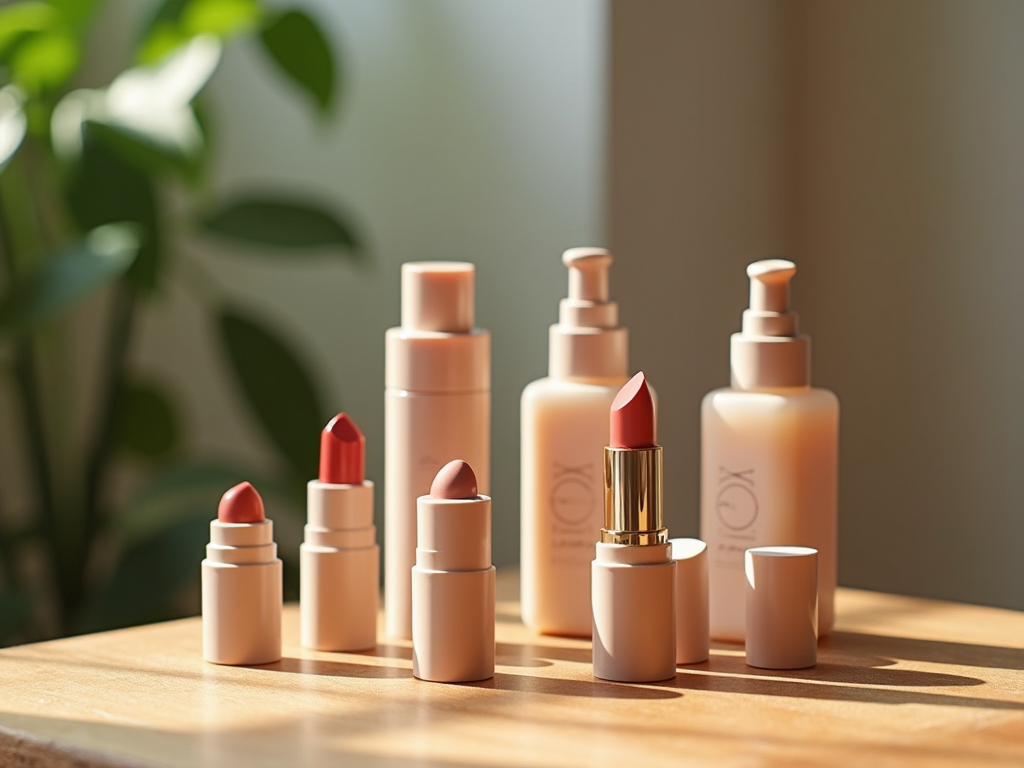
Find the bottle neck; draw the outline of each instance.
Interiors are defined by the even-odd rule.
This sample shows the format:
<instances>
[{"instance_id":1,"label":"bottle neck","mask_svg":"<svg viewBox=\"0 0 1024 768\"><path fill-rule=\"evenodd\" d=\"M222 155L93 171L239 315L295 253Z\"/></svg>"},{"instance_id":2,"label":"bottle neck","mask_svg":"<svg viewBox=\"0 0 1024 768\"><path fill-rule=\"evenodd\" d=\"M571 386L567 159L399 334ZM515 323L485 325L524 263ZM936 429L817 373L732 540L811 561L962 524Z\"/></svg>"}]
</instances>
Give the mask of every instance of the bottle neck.
<instances>
[{"instance_id":1,"label":"bottle neck","mask_svg":"<svg viewBox=\"0 0 1024 768\"><path fill-rule=\"evenodd\" d=\"M810 339L807 335L783 336L757 336L744 333L735 333L731 339L730 357L732 386L738 389L749 390L806 388L810 386Z\"/></svg>"},{"instance_id":2,"label":"bottle neck","mask_svg":"<svg viewBox=\"0 0 1024 768\"><path fill-rule=\"evenodd\" d=\"M549 376L560 379L575 378L590 380L597 379L617 380L626 377L628 369L628 331L624 328L610 328L578 327L557 324L550 326L549 341Z\"/></svg>"}]
</instances>

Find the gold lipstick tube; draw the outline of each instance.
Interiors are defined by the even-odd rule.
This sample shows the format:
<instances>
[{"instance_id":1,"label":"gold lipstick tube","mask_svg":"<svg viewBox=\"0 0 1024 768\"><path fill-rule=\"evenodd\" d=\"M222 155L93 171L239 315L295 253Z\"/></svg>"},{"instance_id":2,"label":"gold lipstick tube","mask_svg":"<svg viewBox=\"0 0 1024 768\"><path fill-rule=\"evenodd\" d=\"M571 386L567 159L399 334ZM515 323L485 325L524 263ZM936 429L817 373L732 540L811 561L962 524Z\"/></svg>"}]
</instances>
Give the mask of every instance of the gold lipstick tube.
<instances>
[{"instance_id":1,"label":"gold lipstick tube","mask_svg":"<svg viewBox=\"0 0 1024 768\"><path fill-rule=\"evenodd\" d=\"M663 524L663 496L662 485L663 469L662 446L640 449L604 447L605 525L601 532L600 543L634 546L665 544L668 540L668 533Z\"/></svg>"}]
</instances>

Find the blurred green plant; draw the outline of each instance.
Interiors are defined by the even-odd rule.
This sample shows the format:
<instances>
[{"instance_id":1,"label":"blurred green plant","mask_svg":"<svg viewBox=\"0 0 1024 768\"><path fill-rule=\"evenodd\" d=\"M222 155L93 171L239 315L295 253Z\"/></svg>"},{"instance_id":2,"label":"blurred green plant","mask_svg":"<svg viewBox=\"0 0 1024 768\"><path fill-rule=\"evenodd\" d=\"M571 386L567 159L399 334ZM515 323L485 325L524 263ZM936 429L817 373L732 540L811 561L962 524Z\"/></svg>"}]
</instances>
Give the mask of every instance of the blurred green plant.
<instances>
[{"instance_id":1,"label":"blurred green plant","mask_svg":"<svg viewBox=\"0 0 1024 768\"><path fill-rule=\"evenodd\" d=\"M0 4L0 383L10 393L17 424L3 425L2 438L25 449L31 499L26 510L13 510L7 482L0 482L0 644L161 619L181 611L181 594L194 589L207 525L222 491L255 472L208 461L182 459L182 425L173 399L161 383L133 376L129 353L141 308L175 275L170 262L197 258L175 250L170 233L186 232L253 245L291 258L307 249L333 249L351 258L360 244L351 224L326 206L272 189L251 190L237 200L211 200L203 182L215 150L208 115L199 103L229 40L249 37L279 74L282 85L298 91L320 118L330 116L338 98L338 59L316 21L302 10L266 7L256 0L161 0L138 37L134 63L100 90L73 87L85 55L86 35L102 4L96 0L51 0ZM277 474L255 479L262 492L301 507L304 480L315 474L318 431L327 417L312 376L282 336L247 309L215 296L204 297L241 398L281 460ZM111 487L111 468L130 456L145 463L147 477L129 501L117 505ZM78 306L97 293L104 296L103 332L86 340L75 328ZM99 386L86 388L78 379L83 343L90 358L99 361ZM289 584L295 587L295 562L285 561ZM170 195L187 200L183 207L164 204Z\"/></svg>"}]
</instances>

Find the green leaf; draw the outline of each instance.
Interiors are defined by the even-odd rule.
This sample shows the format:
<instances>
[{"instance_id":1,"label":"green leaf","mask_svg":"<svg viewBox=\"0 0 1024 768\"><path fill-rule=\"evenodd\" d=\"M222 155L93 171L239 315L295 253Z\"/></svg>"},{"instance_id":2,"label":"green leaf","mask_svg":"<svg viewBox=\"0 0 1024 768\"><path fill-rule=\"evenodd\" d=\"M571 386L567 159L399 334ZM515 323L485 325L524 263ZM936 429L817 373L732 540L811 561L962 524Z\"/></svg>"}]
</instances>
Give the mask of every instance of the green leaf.
<instances>
[{"instance_id":1,"label":"green leaf","mask_svg":"<svg viewBox=\"0 0 1024 768\"><path fill-rule=\"evenodd\" d=\"M41 93L52 90L66 83L75 72L79 64L80 56L80 47L76 37L70 28L61 26L53 29L31 35L15 47L10 56L10 67L13 81L31 93Z\"/></svg>"},{"instance_id":2,"label":"green leaf","mask_svg":"<svg viewBox=\"0 0 1024 768\"><path fill-rule=\"evenodd\" d=\"M177 446L180 438L180 427L176 412L168 396L154 385L136 382L127 386L121 395L114 427L115 443L120 449L143 458L152 459L163 457L172 452Z\"/></svg>"},{"instance_id":3,"label":"green leaf","mask_svg":"<svg viewBox=\"0 0 1024 768\"><path fill-rule=\"evenodd\" d=\"M322 427L324 410L313 380L297 357L279 337L257 321L228 309L220 315L220 332L238 385L248 405L269 439L297 476L301 478L314 477L318 462L318 435Z\"/></svg>"},{"instance_id":4,"label":"green leaf","mask_svg":"<svg viewBox=\"0 0 1024 768\"><path fill-rule=\"evenodd\" d=\"M191 180L197 177L205 158L204 134L191 104L215 72L220 60L222 45L214 36L204 35L195 38L156 66L132 68L121 73L106 90L80 89L67 94L53 109L51 132L55 152L65 161L76 162L81 154L84 136L88 129L139 169L149 173L176 172Z\"/></svg>"},{"instance_id":5,"label":"green leaf","mask_svg":"<svg viewBox=\"0 0 1024 768\"><path fill-rule=\"evenodd\" d=\"M7 294L0 302L0 331L23 331L39 325L58 316L125 272L134 259L138 249L138 237L132 228L126 225L112 224L94 229L82 242L41 261L36 270L25 279L11 286Z\"/></svg>"},{"instance_id":6,"label":"green leaf","mask_svg":"<svg viewBox=\"0 0 1024 768\"><path fill-rule=\"evenodd\" d=\"M190 35L213 34L223 39L253 28L260 17L260 9L255 0L191 0L182 15L182 26Z\"/></svg>"},{"instance_id":7,"label":"green leaf","mask_svg":"<svg viewBox=\"0 0 1024 768\"><path fill-rule=\"evenodd\" d=\"M25 135L27 123L22 107L20 96L16 88L8 86L0 90L0 171L20 148Z\"/></svg>"},{"instance_id":8,"label":"green leaf","mask_svg":"<svg viewBox=\"0 0 1024 768\"><path fill-rule=\"evenodd\" d=\"M98 0L50 0L50 4L60 12L66 22L71 25L80 28L85 26L92 18L98 2Z\"/></svg>"},{"instance_id":9,"label":"green leaf","mask_svg":"<svg viewBox=\"0 0 1024 768\"><path fill-rule=\"evenodd\" d=\"M48 30L60 22L60 14L51 4L44 2L21 2L0 8L0 61L6 61L10 53L28 35Z\"/></svg>"},{"instance_id":10,"label":"green leaf","mask_svg":"<svg viewBox=\"0 0 1024 768\"><path fill-rule=\"evenodd\" d=\"M260 34L264 49L281 71L312 98L323 114L327 112L331 104L335 86L335 66L329 42L316 22L307 14L299 10L291 9L270 20Z\"/></svg>"},{"instance_id":11,"label":"green leaf","mask_svg":"<svg viewBox=\"0 0 1024 768\"><path fill-rule=\"evenodd\" d=\"M186 177L194 176L195 166L203 157L203 132L190 105L207 84L219 65L222 49L221 43L214 36L202 35L193 38L184 46L152 67L138 67L125 71L114 80L106 91L101 103L91 100L84 119L103 126L109 135L107 140L121 144L123 149L133 153L133 158L141 167L156 171L169 170L185 171Z\"/></svg>"},{"instance_id":12,"label":"green leaf","mask_svg":"<svg viewBox=\"0 0 1024 768\"><path fill-rule=\"evenodd\" d=\"M142 290L151 292L157 287L162 264L162 231L153 180L126 161L124 157L112 149L87 126L82 142L81 155L70 171L66 194L70 208L78 224L84 229L119 221L133 222L140 227L140 250L130 272L131 279Z\"/></svg>"},{"instance_id":13,"label":"green leaf","mask_svg":"<svg viewBox=\"0 0 1024 768\"><path fill-rule=\"evenodd\" d=\"M299 203L267 196L241 199L227 204L203 218L201 225L205 232L247 242L290 248L305 247L339 247L354 251L360 247L359 240L349 223L314 203Z\"/></svg>"},{"instance_id":14,"label":"green leaf","mask_svg":"<svg viewBox=\"0 0 1024 768\"><path fill-rule=\"evenodd\" d=\"M90 122L87 129L104 144L133 166L149 174L173 173L189 181L195 181L202 171L202 161L205 156L201 143L187 148L172 142L165 142L155 135L142 131L133 130L122 125Z\"/></svg>"},{"instance_id":15,"label":"green leaf","mask_svg":"<svg viewBox=\"0 0 1024 768\"><path fill-rule=\"evenodd\" d=\"M261 10L256 0L163 0L145 27L138 49L137 58L142 63L156 63L169 53L200 34L212 34L223 40L256 27L261 17Z\"/></svg>"}]
</instances>

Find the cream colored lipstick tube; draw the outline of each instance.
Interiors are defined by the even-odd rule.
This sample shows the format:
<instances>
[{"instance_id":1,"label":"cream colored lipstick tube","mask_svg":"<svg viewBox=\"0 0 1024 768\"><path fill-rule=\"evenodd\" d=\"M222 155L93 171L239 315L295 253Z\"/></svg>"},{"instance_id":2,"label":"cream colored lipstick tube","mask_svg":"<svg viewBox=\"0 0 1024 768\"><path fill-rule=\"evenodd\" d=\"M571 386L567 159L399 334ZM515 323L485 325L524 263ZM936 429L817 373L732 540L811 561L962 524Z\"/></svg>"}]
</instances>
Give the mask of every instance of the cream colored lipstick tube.
<instances>
[{"instance_id":1,"label":"cream colored lipstick tube","mask_svg":"<svg viewBox=\"0 0 1024 768\"><path fill-rule=\"evenodd\" d=\"M416 565L411 569L412 603L413 675L420 679L437 682L469 682L494 677L495 569L491 563L491 499L485 496L468 499L438 499L428 495L418 499L418 546L416 552Z\"/></svg>"},{"instance_id":2,"label":"cream colored lipstick tube","mask_svg":"<svg viewBox=\"0 0 1024 768\"><path fill-rule=\"evenodd\" d=\"M489 492L490 442L490 333L474 328L473 295L474 265L454 262L405 263L402 269L402 325L386 332L385 393L385 610L387 634L399 638L411 639L411 569L415 562L416 538L416 499L428 492L434 476L443 465L457 457L466 460L475 469L481 495Z\"/></svg>"},{"instance_id":3,"label":"cream colored lipstick tube","mask_svg":"<svg viewBox=\"0 0 1024 768\"><path fill-rule=\"evenodd\" d=\"M593 657L594 676L602 679L623 682L654 682L675 677L676 654L674 600L675 564L670 555L671 545L667 543L640 546L600 543L596 546L596 558L592 565Z\"/></svg>"},{"instance_id":4,"label":"cream colored lipstick tube","mask_svg":"<svg viewBox=\"0 0 1024 768\"><path fill-rule=\"evenodd\" d=\"M204 658L209 662L228 665L257 665L279 661L281 656L282 562L277 556L277 547L273 540L273 526L270 520L254 523L222 523L216 520L211 522L211 540L206 549L207 558L202 562L202 613Z\"/></svg>"},{"instance_id":5,"label":"cream colored lipstick tube","mask_svg":"<svg viewBox=\"0 0 1024 768\"><path fill-rule=\"evenodd\" d=\"M314 480L307 485L307 518L304 541L300 547L300 620L302 645L308 648L329 651L355 651L376 647L376 629L379 600L379 549L375 538L376 530L373 524L373 483L369 481L356 485L329 484Z\"/></svg>"}]
</instances>

